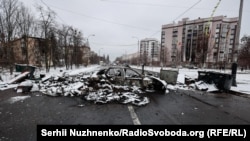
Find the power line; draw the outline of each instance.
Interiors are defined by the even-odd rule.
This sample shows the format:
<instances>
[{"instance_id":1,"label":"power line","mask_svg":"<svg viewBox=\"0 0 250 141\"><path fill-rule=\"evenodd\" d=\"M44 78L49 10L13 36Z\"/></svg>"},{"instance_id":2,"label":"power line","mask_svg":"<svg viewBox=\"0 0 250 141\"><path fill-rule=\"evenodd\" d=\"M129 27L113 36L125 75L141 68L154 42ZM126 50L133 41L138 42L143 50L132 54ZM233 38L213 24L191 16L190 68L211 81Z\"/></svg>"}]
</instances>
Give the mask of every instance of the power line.
<instances>
[{"instance_id":1,"label":"power line","mask_svg":"<svg viewBox=\"0 0 250 141\"><path fill-rule=\"evenodd\" d=\"M200 0L197 2L185 11L176 18L172 21L174 21L181 17L182 16L195 6L203 0Z\"/></svg>"},{"instance_id":2,"label":"power line","mask_svg":"<svg viewBox=\"0 0 250 141\"><path fill-rule=\"evenodd\" d=\"M150 29L149 29L141 27L131 25L120 23L113 21L105 19L95 17L91 16L81 13L77 12L67 9L62 8L49 4L50 6L60 10L75 14L85 17L89 18L103 22L107 23L114 24L127 27L137 29L149 31L153 31Z\"/></svg>"},{"instance_id":3,"label":"power line","mask_svg":"<svg viewBox=\"0 0 250 141\"><path fill-rule=\"evenodd\" d=\"M116 3L124 5L124 4L131 5L146 6L150 6L154 7L152 6L159 7L165 7L180 8L191 8L187 6L183 6L167 5L163 4L147 3L131 2L126 1L110 0L102 0L100 1L111 3ZM193 8L193 9L202 10L202 11L207 10L212 10L209 8L200 7L202 8L195 7L197 8ZM233 12L237 9L221 9L219 10L217 11L233 11ZM246 10L243 11L249 13L250 11Z\"/></svg>"},{"instance_id":4,"label":"power line","mask_svg":"<svg viewBox=\"0 0 250 141\"><path fill-rule=\"evenodd\" d=\"M43 0L40 0L50 11L51 9ZM55 14L63 23L66 23L59 15Z\"/></svg>"},{"instance_id":5,"label":"power line","mask_svg":"<svg viewBox=\"0 0 250 141\"><path fill-rule=\"evenodd\" d=\"M104 2L115 3L122 4L133 5L144 6L148 6L163 7L174 7L185 8L187 8L183 6L183 7L178 6L174 6L162 4L148 3L141 3L135 2L121 1L117 1L111 0L113 1L107 0L101 0Z\"/></svg>"},{"instance_id":6,"label":"power line","mask_svg":"<svg viewBox=\"0 0 250 141\"><path fill-rule=\"evenodd\" d=\"M182 16L190 10L195 6L203 0L200 0L194 4L182 13L173 20L174 21L181 17ZM161 30L158 31L154 33L149 37L151 37L159 33Z\"/></svg>"}]
</instances>

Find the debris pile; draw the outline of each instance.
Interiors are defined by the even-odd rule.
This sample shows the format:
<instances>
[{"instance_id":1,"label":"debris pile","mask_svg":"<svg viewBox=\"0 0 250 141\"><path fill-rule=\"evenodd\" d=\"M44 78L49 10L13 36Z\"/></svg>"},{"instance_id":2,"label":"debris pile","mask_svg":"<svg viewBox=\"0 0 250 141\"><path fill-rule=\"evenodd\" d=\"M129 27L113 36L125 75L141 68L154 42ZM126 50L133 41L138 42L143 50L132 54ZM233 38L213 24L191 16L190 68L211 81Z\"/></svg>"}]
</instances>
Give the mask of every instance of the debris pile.
<instances>
[{"instance_id":1,"label":"debris pile","mask_svg":"<svg viewBox=\"0 0 250 141\"><path fill-rule=\"evenodd\" d=\"M163 79L150 75L141 74L129 67L114 66L112 67L104 68L100 68L97 70L89 70L85 72L66 72L60 71L60 73L53 75L47 75L39 78L35 77L35 79L29 79L30 72L25 72L19 75L12 79L7 83L0 83L0 89L15 87L18 93L33 92L37 91L41 92L46 95L53 96L79 96L83 98L88 101L91 101L97 104L103 104L112 102L124 104L131 104L141 106L148 104L150 100L145 95L146 92L153 92L157 91L166 94L171 90L176 91L177 89L192 90L197 89L195 90L207 91L209 92L218 90L218 86L213 83L209 84L206 80L207 76L203 77L200 72L198 80L183 74L174 73L174 76L167 74L166 70L162 76ZM172 82L177 81L173 84L167 84L167 82Z\"/></svg>"},{"instance_id":2,"label":"debris pile","mask_svg":"<svg viewBox=\"0 0 250 141\"><path fill-rule=\"evenodd\" d=\"M66 74L63 76L52 76L48 79L46 79L37 84L33 84L33 85L34 86L39 88L37 90L47 95L54 96L81 96L85 99L89 101L92 101L97 104L103 104L111 102L116 102L124 104L128 104L130 103L134 105L140 106L145 105L149 103L149 99L147 97L143 96L142 97L143 91L141 91L139 87L133 86L135 87L122 86L111 84L109 84L103 79L98 82L94 83L89 83L91 78L91 75L84 75L70 76Z\"/></svg>"},{"instance_id":3,"label":"debris pile","mask_svg":"<svg viewBox=\"0 0 250 141\"><path fill-rule=\"evenodd\" d=\"M112 102L124 104L132 104L137 106L141 106L145 105L149 103L149 98L144 95L144 89L142 87L134 85L134 86L125 85L121 85L114 83L107 79L103 73L105 71L101 70L99 71L93 71L89 73L80 73L76 74L68 73L64 73L53 75L49 75L44 77L39 80L31 80L26 78L29 73L27 72L23 73L16 77L11 80L9 84L13 84L18 83L16 89L17 93L34 92L39 91L46 95L53 96L79 96L83 98L88 101L92 101L94 103L99 104L103 104ZM143 79L140 80L143 81Z\"/></svg>"}]
</instances>

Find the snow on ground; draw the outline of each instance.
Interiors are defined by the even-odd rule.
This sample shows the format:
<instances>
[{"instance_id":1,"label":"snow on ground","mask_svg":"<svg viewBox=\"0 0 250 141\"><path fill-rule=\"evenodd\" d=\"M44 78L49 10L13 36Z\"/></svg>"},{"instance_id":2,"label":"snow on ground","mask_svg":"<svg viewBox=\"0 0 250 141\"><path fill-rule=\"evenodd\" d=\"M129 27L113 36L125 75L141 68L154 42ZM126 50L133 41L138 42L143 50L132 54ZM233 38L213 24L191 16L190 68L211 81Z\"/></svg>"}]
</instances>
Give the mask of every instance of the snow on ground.
<instances>
[{"instance_id":1,"label":"snow on ground","mask_svg":"<svg viewBox=\"0 0 250 141\"><path fill-rule=\"evenodd\" d=\"M41 78L37 76L42 74L46 76L39 80L25 80L24 76L28 74L26 73L21 74L11 79L12 85L5 82L1 82L0 90L4 90L10 88L14 83L21 78L23 78L22 82L18 84L15 84L16 92L19 93L40 91L44 94L51 96L81 96L87 100L102 104L112 102L116 102L124 104L128 104L129 103L134 105L141 106L145 105L149 103L149 99L146 97L141 95L142 92L140 91L139 87L130 87L122 86L111 84L104 79L102 79L99 81L95 81L93 85L89 85L89 81L91 76L100 66L96 64L95 66L91 66L79 68L76 68L72 70L65 70L65 68L61 68L51 69L49 73L45 73L44 70L37 70L34 74L36 78ZM27 97L14 97L10 99L10 103L18 101L23 99Z\"/></svg>"},{"instance_id":2,"label":"snow on ground","mask_svg":"<svg viewBox=\"0 0 250 141\"><path fill-rule=\"evenodd\" d=\"M101 66L96 65L92 65L94 66L82 68L80 69L76 69L68 72L69 75L72 76L77 75L82 73L87 74L88 74L99 68Z\"/></svg>"},{"instance_id":3,"label":"snow on ground","mask_svg":"<svg viewBox=\"0 0 250 141\"><path fill-rule=\"evenodd\" d=\"M0 91L3 90L12 89L10 88L15 88L19 85L17 84L11 84L9 85L5 83L1 83L3 84L0 84Z\"/></svg>"},{"instance_id":4,"label":"snow on ground","mask_svg":"<svg viewBox=\"0 0 250 141\"><path fill-rule=\"evenodd\" d=\"M12 104L18 101L22 101L26 99L32 97L30 96L15 96L17 97L12 97L7 101L10 102Z\"/></svg>"},{"instance_id":5,"label":"snow on ground","mask_svg":"<svg viewBox=\"0 0 250 141\"><path fill-rule=\"evenodd\" d=\"M0 90L4 90L10 88L31 87L31 92L37 91L41 91L45 94L52 96L76 96L83 95L86 100L94 101L96 103L106 103L110 102L115 101L125 104L130 103L139 106L145 105L150 102L148 98L138 94L142 93L138 87L133 88L123 87L125 86L110 85L109 83L105 83L105 79L98 84L99 90L92 90L95 88L89 88L88 84L85 80L89 77L93 76L98 68L100 68L99 64L87 67L75 68L72 70L67 70L64 68L51 68L50 72L48 73L41 69L37 69L34 75L39 78L41 74L44 74L45 76L41 81L37 82L33 80L26 80L19 84L14 84L14 81L27 74L26 73L22 74L14 73L13 75L9 75L5 72L0 73L1 78L0 83ZM203 82L198 82L191 84L187 86L185 83L185 78L189 78L190 80L194 80L198 78L198 71L215 71L230 74L230 70L220 71L221 70L197 69L188 69L184 68L178 69L174 68L174 70L178 70L177 84L175 85L167 84L166 94L170 90L182 89L185 90L196 89L210 92L218 90L213 84L209 85ZM238 72L236 77L237 87L231 87L231 90L247 94L250 94L250 72L245 71L243 72ZM161 67L144 67L144 69L149 71L160 72ZM30 97L14 97L10 99L11 103L29 98ZM141 67L131 66L133 68L137 68L141 69ZM172 68L162 68L164 69L173 70ZM118 89L123 91L117 92ZM101 84L103 82L105 84Z\"/></svg>"},{"instance_id":6,"label":"snow on ground","mask_svg":"<svg viewBox=\"0 0 250 141\"><path fill-rule=\"evenodd\" d=\"M250 87L249 89L250 85L250 73L238 73L236 76L237 87L233 87L232 85L231 90L244 93L249 94L250 94Z\"/></svg>"},{"instance_id":7,"label":"snow on ground","mask_svg":"<svg viewBox=\"0 0 250 141\"><path fill-rule=\"evenodd\" d=\"M236 79L237 87L233 86L231 88L232 91L240 92L246 94L250 94L250 88L249 90L250 82L250 71L248 70L243 71L239 70L238 71L236 77ZM173 70L178 70L179 74L178 75L177 81L183 81L183 76L190 78L197 79L198 77L198 71L211 71L223 73L231 74L231 70L224 70L206 69L191 69L183 68L179 69L173 68L165 68L165 67L162 69ZM144 67L145 70L151 71L160 72L161 67ZM208 86L208 91L212 91L217 89L212 85L209 85L211 86ZM133 66L131 67L136 68L140 68L141 70L141 67Z\"/></svg>"}]
</instances>

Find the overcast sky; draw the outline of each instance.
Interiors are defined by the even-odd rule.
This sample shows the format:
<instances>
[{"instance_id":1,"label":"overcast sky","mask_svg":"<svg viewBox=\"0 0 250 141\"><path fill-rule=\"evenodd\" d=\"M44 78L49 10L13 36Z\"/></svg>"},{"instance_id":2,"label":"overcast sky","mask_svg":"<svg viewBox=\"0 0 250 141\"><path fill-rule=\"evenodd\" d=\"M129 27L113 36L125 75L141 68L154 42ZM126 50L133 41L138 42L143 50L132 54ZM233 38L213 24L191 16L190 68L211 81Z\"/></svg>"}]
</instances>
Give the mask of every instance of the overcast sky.
<instances>
[{"instance_id":1,"label":"overcast sky","mask_svg":"<svg viewBox=\"0 0 250 141\"><path fill-rule=\"evenodd\" d=\"M103 55L109 54L111 61L120 56L126 54L134 53L138 51L138 39L140 40L146 38L155 38L160 41L161 36L160 35L162 25L172 23L173 21L177 22L183 18L188 17L192 20L199 17L203 18L210 17L215 7L219 0L18 0L23 2L26 6L31 8L33 12L37 13L34 6L38 4L45 6L45 4L57 13L57 22L75 27L82 31L85 38L89 37L90 48L97 53ZM220 4L213 16L223 15L229 17L238 17L240 0L221 0ZM244 0L244 4L241 28L241 37L245 34L250 35L250 9L246 9L250 7L250 0ZM95 34L95 37L90 35Z\"/></svg>"}]
</instances>

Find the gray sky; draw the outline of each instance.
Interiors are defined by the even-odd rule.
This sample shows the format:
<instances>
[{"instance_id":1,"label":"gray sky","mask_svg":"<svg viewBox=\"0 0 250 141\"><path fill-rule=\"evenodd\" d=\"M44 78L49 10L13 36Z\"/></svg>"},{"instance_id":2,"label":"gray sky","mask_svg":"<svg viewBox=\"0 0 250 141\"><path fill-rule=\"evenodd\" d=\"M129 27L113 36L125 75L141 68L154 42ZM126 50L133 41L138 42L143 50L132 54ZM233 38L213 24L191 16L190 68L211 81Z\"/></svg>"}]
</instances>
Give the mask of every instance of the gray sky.
<instances>
[{"instance_id":1,"label":"gray sky","mask_svg":"<svg viewBox=\"0 0 250 141\"><path fill-rule=\"evenodd\" d=\"M92 50L103 55L109 54L111 61L120 56L127 53L128 54L137 52L138 48L137 44L139 40L146 38L155 38L160 40L161 27L162 25L171 23L175 20L177 22L183 18L188 17L192 20L199 17L203 18L210 17L215 7L219 0L21 0L26 6L31 8L33 12L36 12L34 5L39 4L45 6L44 3L57 13L57 19L58 23L69 25L79 29L83 32L84 37L89 37L89 42ZM229 17L238 17L238 15L240 0L222 0L214 15L215 16L223 15ZM244 34L250 35L250 9L249 11L250 4L250 0L244 0L244 4L241 28L241 36L246 35ZM88 36L92 34L96 36ZM195 3L196 5L192 7Z\"/></svg>"}]
</instances>

